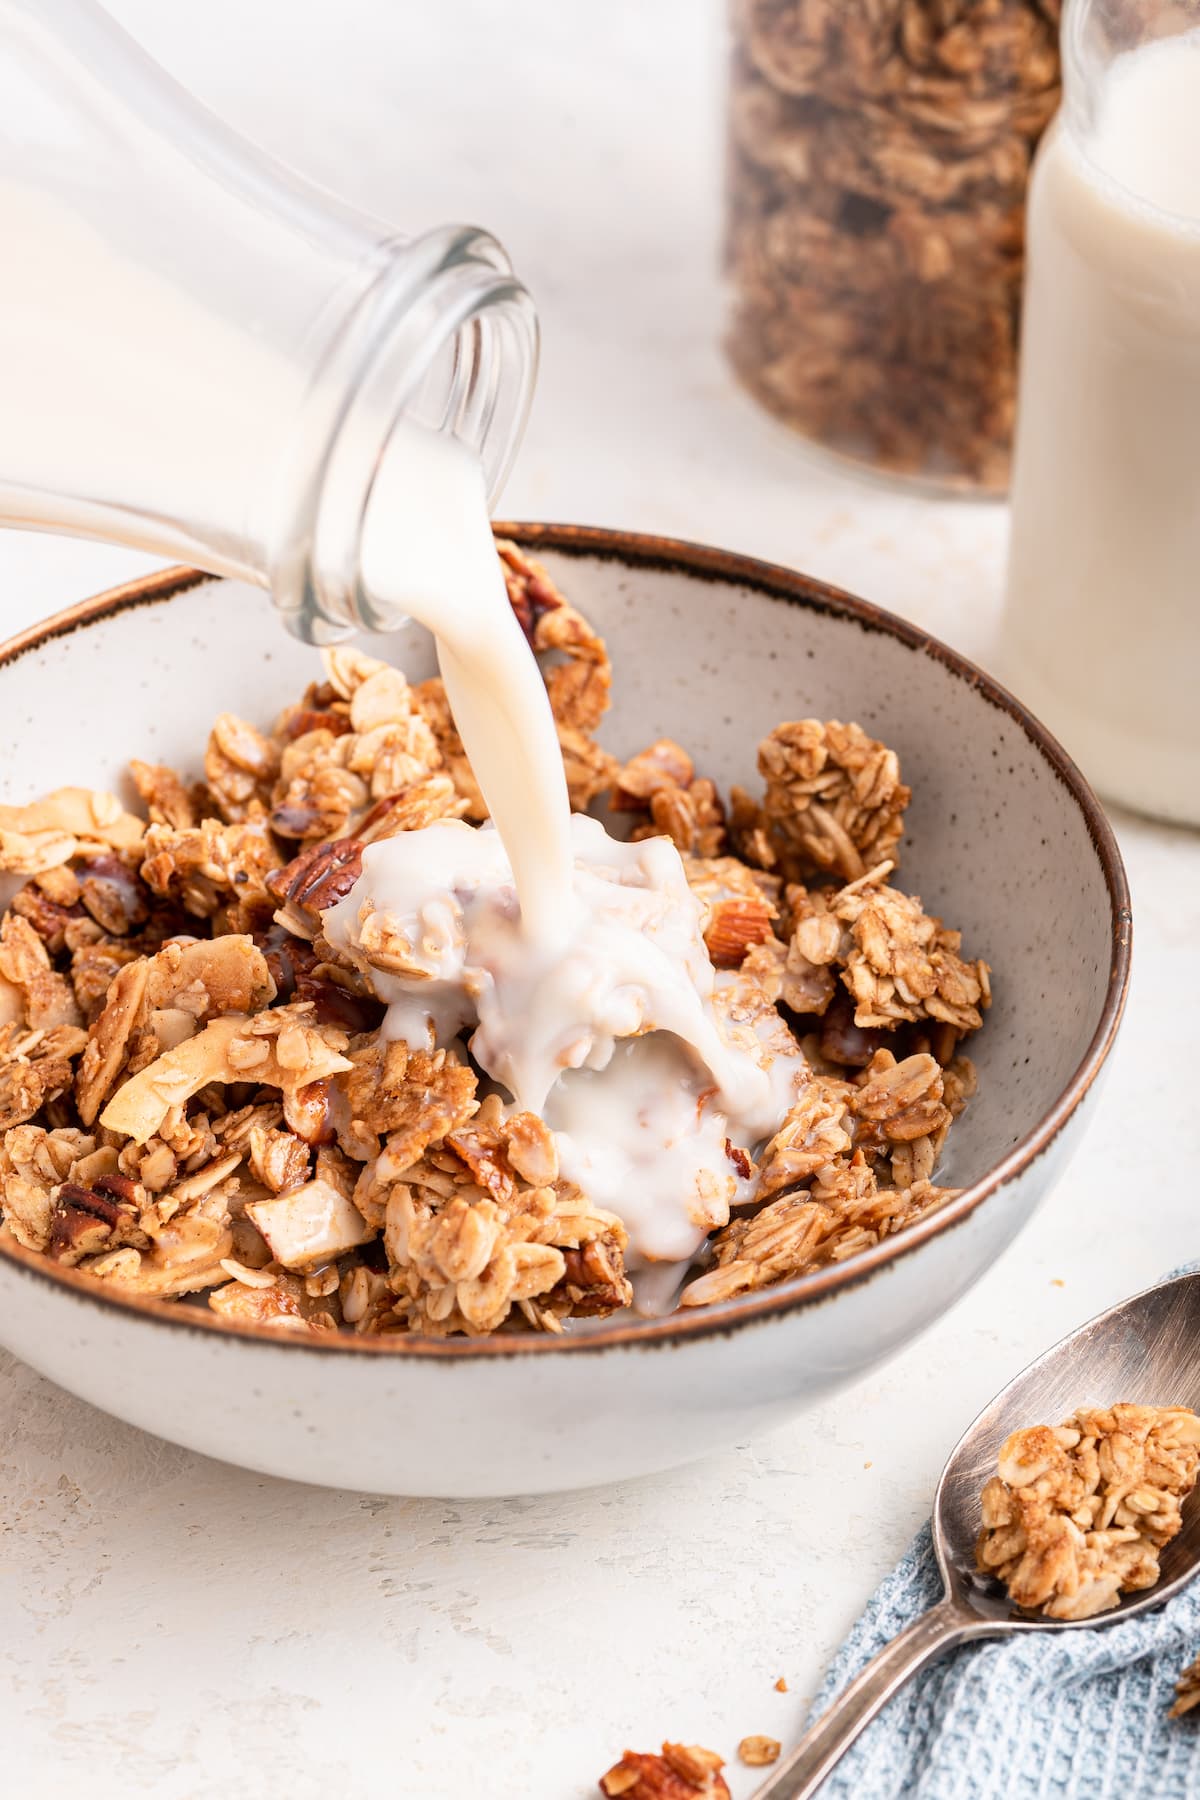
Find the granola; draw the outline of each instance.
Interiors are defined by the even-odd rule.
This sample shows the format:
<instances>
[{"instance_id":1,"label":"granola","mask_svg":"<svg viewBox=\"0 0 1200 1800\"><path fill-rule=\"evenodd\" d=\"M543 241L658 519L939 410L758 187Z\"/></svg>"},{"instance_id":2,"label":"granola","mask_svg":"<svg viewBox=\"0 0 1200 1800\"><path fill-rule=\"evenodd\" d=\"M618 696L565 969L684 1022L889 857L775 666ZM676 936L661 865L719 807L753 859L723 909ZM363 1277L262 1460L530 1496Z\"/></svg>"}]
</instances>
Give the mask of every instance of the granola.
<instances>
[{"instance_id":1,"label":"granola","mask_svg":"<svg viewBox=\"0 0 1200 1800\"><path fill-rule=\"evenodd\" d=\"M780 1741L765 1735L755 1734L743 1738L738 1744L738 1757L746 1765L752 1767L769 1766L778 1760L781 1752L781 1745Z\"/></svg>"},{"instance_id":2,"label":"granola","mask_svg":"<svg viewBox=\"0 0 1200 1800\"><path fill-rule=\"evenodd\" d=\"M1169 1710L1169 1716L1177 1718L1182 1717L1200 1705L1200 1658L1197 1658L1182 1671L1175 1684L1175 1699Z\"/></svg>"},{"instance_id":3,"label":"granola","mask_svg":"<svg viewBox=\"0 0 1200 1800\"><path fill-rule=\"evenodd\" d=\"M1181 1507L1194 1487L1200 1465L1200 1418L1188 1408L1117 1404L1109 1408L1081 1408L1059 1427L1035 1426L1012 1433L998 1452L998 1472L983 1489L976 1559L981 1572L1003 1581L1015 1604L1063 1621L1083 1619L1117 1605L1121 1593L1152 1588L1159 1578L1158 1552L1182 1529Z\"/></svg>"},{"instance_id":4,"label":"granola","mask_svg":"<svg viewBox=\"0 0 1200 1800\"><path fill-rule=\"evenodd\" d=\"M1023 258L1023 202L1032 153L1059 100L1058 0L736 0L729 122L727 258L734 296L728 350L736 374L761 403L811 438L891 470L1000 492L1007 483Z\"/></svg>"},{"instance_id":5,"label":"granola","mask_svg":"<svg viewBox=\"0 0 1200 1800\"><path fill-rule=\"evenodd\" d=\"M0 922L0 1235L27 1250L123 1290L210 1307L223 1320L301 1333L420 1334L556 1333L632 1306L627 1222L560 1169L559 1137L538 1114L505 1104L452 1030L419 1045L386 1030L386 974L421 975L421 950L363 902L356 956L336 948L329 914L357 885L368 846L444 820L484 820L483 801L437 680L411 686L401 672L352 648L325 652L323 675L271 723L220 714L191 774L141 760L130 764L144 819L107 794L65 787L30 805L0 807L0 871L24 879ZM946 1137L975 1084L961 1041L980 1027L990 996L988 967L914 897L891 884L910 796L895 753L853 722L784 721L760 745L764 793L723 796L683 746L663 737L620 762L593 735L609 703L612 670L604 641L518 545L499 543L511 605L543 667L574 805L609 795L613 817L633 839L667 836L678 849L697 910L697 953L714 967L713 1017L726 1041L767 1070L782 1056L797 1070L769 1130L749 1148L717 1138L715 1177L698 1182L697 1233L712 1229L681 1303L690 1308L753 1292L857 1253L944 1205L956 1191L935 1181ZM700 1752L667 1745L661 1757L627 1759L606 1777L616 1793L724 1793L718 1765Z\"/></svg>"},{"instance_id":6,"label":"granola","mask_svg":"<svg viewBox=\"0 0 1200 1800\"><path fill-rule=\"evenodd\" d=\"M721 1773L725 1763L716 1753L701 1747L664 1742L660 1755L625 1751L620 1761L599 1779L600 1791L611 1800L721 1800L729 1800L729 1789Z\"/></svg>"}]
</instances>

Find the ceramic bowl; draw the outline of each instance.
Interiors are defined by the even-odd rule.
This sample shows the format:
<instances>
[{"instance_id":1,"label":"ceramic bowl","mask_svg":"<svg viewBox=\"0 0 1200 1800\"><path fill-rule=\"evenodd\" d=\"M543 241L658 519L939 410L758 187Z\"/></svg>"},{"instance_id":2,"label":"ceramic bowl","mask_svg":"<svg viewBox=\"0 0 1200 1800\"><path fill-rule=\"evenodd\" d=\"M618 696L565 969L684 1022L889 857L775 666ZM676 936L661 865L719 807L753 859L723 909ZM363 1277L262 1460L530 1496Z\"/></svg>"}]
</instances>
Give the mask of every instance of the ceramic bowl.
<instances>
[{"instance_id":1,"label":"ceramic bowl","mask_svg":"<svg viewBox=\"0 0 1200 1800\"><path fill-rule=\"evenodd\" d=\"M733 1303L567 1339L432 1340L303 1338L223 1325L204 1309L131 1299L9 1246L0 1255L0 1343L66 1388L135 1425L216 1457L286 1477L383 1493L469 1497L567 1489L664 1469L773 1427L865 1373L941 1315L1008 1246L1058 1173L1084 1127L1123 1010L1131 951L1128 894L1118 851L1100 806L1056 742L982 672L910 625L801 575L709 549L607 531L533 526L514 529L610 640L617 678L604 740L626 755L660 734L680 739L707 775L756 787L756 742L782 718L854 718L897 750L914 793L903 857L903 882L964 931L967 950L995 967L995 1002L973 1047L981 1088L952 1135L943 1179L966 1190L948 1207L855 1259ZM14 802L73 781L125 791L124 765L131 755L194 767L213 715L224 709L265 721L313 676L316 654L287 638L260 592L179 569L83 603L0 648L0 796ZM419 679L433 669L430 639L414 626L372 646Z\"/></svg>"}]
</instances>

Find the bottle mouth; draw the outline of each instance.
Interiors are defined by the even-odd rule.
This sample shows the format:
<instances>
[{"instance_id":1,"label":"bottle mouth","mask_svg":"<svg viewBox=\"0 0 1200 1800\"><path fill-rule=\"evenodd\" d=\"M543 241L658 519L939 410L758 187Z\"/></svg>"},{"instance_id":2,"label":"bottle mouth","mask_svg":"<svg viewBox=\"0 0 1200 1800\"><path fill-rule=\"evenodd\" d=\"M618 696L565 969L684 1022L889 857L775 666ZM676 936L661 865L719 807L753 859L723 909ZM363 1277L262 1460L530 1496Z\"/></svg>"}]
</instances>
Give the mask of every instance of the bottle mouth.
<instances>
[{"instance_id":1,"label":"bottle mouth","mask_svg":"<svg viewBox=\"0 0 1200 1800\"><path fill-rule=\"evenodd\" d=\"M445 227L414 241L382 246L383 267L356 304L313 385L290 467L302 477L291 490L270 573L273 599L291 633L311 644L332 643L358 632L394 629L402 617L370 596L360 580L362 533L372 490L389 441L402 421L452 436L480 456L490 507L498 497L523 435L536 376L539 332L533 303L495 238L473 227Z\"/></svg>"}]
</instances>

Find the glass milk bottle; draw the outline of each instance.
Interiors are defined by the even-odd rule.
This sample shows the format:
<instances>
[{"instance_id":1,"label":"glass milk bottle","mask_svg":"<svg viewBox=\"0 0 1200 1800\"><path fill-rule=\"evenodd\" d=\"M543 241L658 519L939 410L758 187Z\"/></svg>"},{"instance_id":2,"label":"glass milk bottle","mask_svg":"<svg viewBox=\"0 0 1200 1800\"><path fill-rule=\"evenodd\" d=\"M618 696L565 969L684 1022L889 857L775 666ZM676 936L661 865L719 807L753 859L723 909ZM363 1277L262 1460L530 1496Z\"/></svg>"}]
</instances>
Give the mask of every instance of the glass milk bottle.
<instances>
[{"instance_id":1,"label":"glass milk bottle","mask_svg":"<svg viewBox=\"0 0 1200 1800\"><path fill-rule=\"evenodd\" d=\"M520 438L535 376L537 339L532 305L497 242L472 227L447 226L412 240L337 203L238 139L156 67L93 0L0 0L0 523L115 539L266 585L295 633L322 642L354 628L394 623L360 581L362 530L377 475L400 428L423 427L464 443L480 460L493 499Z\"/></svg>"},{"instance_id":2,"label":"glass milk bottle","mask_svg":"<svg viewBox=\"0 0 1200 1800\"><path fill-rule=\"evenodd\" d=\"M1012 505L1012 536L1002 655L1009 682L1057 734L1104 796L1165 819L1200 824L1200 189L1200 8L1154 0L1069 0L1063 27L1065 107L1038 154L1029 203L1029 247Z\"/></svg>"}]
</instances>

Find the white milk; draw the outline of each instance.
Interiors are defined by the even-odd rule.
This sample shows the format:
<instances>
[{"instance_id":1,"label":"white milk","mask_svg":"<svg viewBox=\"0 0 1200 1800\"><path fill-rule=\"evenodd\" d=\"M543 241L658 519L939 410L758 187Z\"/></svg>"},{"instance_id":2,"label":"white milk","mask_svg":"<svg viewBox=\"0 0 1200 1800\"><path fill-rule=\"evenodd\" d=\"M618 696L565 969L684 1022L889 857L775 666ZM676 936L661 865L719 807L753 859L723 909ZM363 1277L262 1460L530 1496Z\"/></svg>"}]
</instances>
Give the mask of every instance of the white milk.
<instances>
[{"instance_id":1,"label":"white milk","mask_svg":"<svg viewBox=\"0 0 1200 1800\"><path fill-rule=\"evenodd\" d=\"M496 829L447 821L367 847L360 880L323 919L329 940L359 962L390 1009L385 1029L420 1049L468 1034L473 1058L519 1109L542 1114L556 1135L562 1173L627 1225L634 1262L689 1260L747 1186L729 1155L727 1139L752 1149L777 1128L808 1071L793 1047L751 1032L747 1043L726 1032L713 1005L715 975L702 937L702 910L668 839L621 844L592 819L570 815L554 721L537 664L507 601L478 465L459 445L412 427L401 427L387 450L363 530L362 579L370 594L432 628L450 704ZM385 946L388 973L371 960Z\"/></svg>"},{"instance_id":2,"label":"white milk","mask_svg":"<svg viewBox=\"0 0 1200 1800\"><path fill-rule=\"evenodd\" d=\"M483 474L478 460L459 443L416 426L402 425L392 436L373 489L363 528L361 575L364 586L378 600L420 621L434 631L447 697L471 765L509 857L526 927L540 941L556 940L569 929L571 866L568 798L556 728L538 665L510 606L489 520Z\"/></svg>"},{"instance_id":3,"label":"white milk","mask_svg":"<svg viewBox=\"0 0 1200 1800\"><path fill-rule=\"evenodd\" d=\"M550 944L521 930L512 867L498 833L449 820L366 847L360 880L322 919L327 938L362 966L390 1011L385 1030L419 1048L469 1032L472 1056L520 1108L542 1114L556 1134L562 1173L578 1182L594 1203L619 1213L641 1260L687 1260L743 1191L726 1139L750 1150L775 1130L808 1072L791 1042L732 1041L712 1001L717 981L702 938L702 907L689 888L677 850L666 838L627 844L612 839L597 821L576 815L569 820L573 859L569 931Z\"/></svg>"},{"instance_id":4,"label":"white milk","mask_svg":"<svg viewBox=\"0 0 1200 1800\"><path fill-rule=\"evenodd\" d=\"M1159 816L1200 823L1200 709L1195 698L1200 659L1200 34L1191 33L1134 50L1114 61L1095 97L1095 122L1083 153L1072 120L1059 120L1039 152L1029 200L1029 258L1013 493L1013 526L1003 653L1010 684L1042 716L1104 794Z\"/></svg>"}]
</instances>

